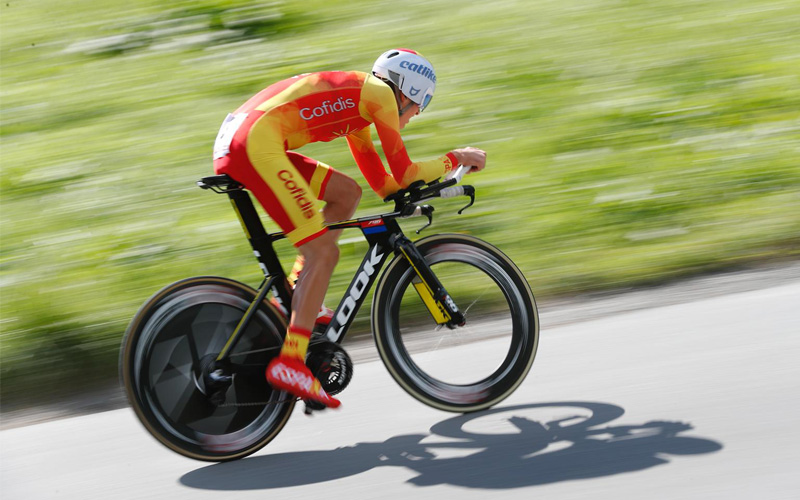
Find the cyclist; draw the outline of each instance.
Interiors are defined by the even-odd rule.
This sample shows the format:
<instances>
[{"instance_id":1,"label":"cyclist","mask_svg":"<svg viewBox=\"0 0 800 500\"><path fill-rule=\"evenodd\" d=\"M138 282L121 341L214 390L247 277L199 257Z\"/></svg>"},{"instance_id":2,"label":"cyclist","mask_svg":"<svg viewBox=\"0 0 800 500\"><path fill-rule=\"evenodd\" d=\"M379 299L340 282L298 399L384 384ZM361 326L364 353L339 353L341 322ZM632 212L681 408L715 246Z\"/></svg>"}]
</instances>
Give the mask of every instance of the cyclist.
<instances>
[{"instance_id":1,"label":"cyclist","mask_svg":"<svg viewBox=\"0 0 800 500\"><path fill-rule=\"evenodd\" d=\"M345 136L356 163L372 189L383 198L417 180L432 181L462 163L480 171L485 165L486 153L478 148L456 149L434 160L411 162L399 132L411 119L427 107L434 93L436 77L431 63L416 51L395 48L384 53L375 62L371 74L355 71L302 74L273 84L251 98L225 119L214 146L214 169L217 174L227 174L252 192L268 214L281 228L300 253L295 268L303 268L295 287L288 330L280 354L268 365L266 377L271 385L301 398L315 401L330 407L339 407L339 401L327 394L305 364L309 340L339 255L337 240L341 232L327 229L323 223L349 219L355 212L361 196L361 188L354 180L329 166L293 151L306 144ZM370 124L374 125L391 172L387 172L372 142ZM326 202L322 210L318 209L318 200Z\"/></svg>"}]
</instances>

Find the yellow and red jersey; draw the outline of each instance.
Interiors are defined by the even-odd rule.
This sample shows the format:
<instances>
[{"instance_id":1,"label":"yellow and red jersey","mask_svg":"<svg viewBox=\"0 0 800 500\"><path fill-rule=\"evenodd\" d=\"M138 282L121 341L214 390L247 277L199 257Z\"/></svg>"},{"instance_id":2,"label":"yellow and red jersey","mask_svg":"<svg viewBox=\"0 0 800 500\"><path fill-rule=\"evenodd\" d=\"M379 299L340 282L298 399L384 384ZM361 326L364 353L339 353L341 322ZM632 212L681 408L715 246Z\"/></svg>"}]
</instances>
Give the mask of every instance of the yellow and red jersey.
<instances>
[{"instance_id":1,"label":"yellow and red jersey","mask_svg":"<svg viewBox=\"0 0 800 500\"><path fill-rule=\"evenodd\" d=\"M455 157L449 154L431 161L411 162L400 134L397 103L392 89L380 79L363 72L322 72L299 75L271 85L251 98L233 113L232 117L239 117L236 131L227 147L244 146L251 161L269 157L279 143L284 151L296 149L313 142L325 142L345 136L355 160L370 186L379 196L384 197L417 180L432 181L452 169L457 163ZM391 172L387 172L372 142L370 125L374 125ZM220 152L215 152L215 162L225 161L225 155L217 159L219 153L227 153L224 143Z\"/></svg>"}]
</instances>

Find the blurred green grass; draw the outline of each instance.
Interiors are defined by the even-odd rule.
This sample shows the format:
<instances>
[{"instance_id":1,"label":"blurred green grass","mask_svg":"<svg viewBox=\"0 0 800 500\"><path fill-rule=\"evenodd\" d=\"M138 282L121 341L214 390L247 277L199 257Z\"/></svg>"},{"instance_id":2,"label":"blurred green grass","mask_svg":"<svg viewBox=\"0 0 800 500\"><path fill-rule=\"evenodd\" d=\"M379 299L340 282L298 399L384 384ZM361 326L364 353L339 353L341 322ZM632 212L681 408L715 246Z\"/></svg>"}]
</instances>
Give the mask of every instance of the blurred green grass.
<instances>
[{"instance_id":1,"label":"blurred green grass","mask_svg":"<svg viewBox=\"0 0 800 500\"><path fill-rule=\"evenodd\" d=\"M193 181L211 173L211 145L224 115L267 84L302 72L338 69L368 70L378 53L395 46L415 47L432 60L440 78L431 110L413 120L404 133L412 159L431 157L458 146L473 145L489 151L490 168L469 180L478 187L478 203L462 216L452 216L462 201L441 201L432 231L467 231L498 245L518 263L538 297L647 284L773 259L797 258L800 241L800 31L800 4L790 0L637 1L633 0L343 2L147 1L10 1L0 3L0 146L2 211L0 394L4 408L55 395L63 396L115 379L117 347L128 321L145 299L168 282L197 274L225 275L257 286L259 273L226 198L199 191ZM335 304L366 247L356 234L347 235L327 303ZM306 146L302 152L331 164L363 183L343 141ZM377 197L366 194L359 215L384 209ZM290 266L293 250L284 244L278 248ZM363 310L357 327L368 329Z\"/></svg>"}]
</instances>

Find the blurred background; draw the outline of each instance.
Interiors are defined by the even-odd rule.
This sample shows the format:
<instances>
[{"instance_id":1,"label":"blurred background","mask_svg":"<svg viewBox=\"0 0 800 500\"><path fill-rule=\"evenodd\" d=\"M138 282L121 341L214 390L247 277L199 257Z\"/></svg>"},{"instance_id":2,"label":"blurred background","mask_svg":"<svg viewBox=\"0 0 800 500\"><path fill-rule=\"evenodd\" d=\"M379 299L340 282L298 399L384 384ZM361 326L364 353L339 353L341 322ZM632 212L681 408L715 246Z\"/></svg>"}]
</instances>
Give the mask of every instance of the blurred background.
<instances>
[{"instance_id":1,"label":"blurred background","mask_svg":"<svg viewBox=\"0 0 800 500\"><path fill-rule=\"evenodd\" d=\"M195 275L224 275L257 287L261 274L226 197L199 190L194 181L211 173L211 148L224 116L266 85L299 73L324 70L369 70L377 55L392 47L412 47L433 61L439 81L432 105L403 131L412 159L432 158L462 145L487 149L490 167L470 180L478 192L476 206L456 217L463 200L438 202L435 223L421 235L444 231L470 232L499 246L521 267L539 301L586 292L655 285L697 274L799 257L800 241L800 3L790 0L563 0L471 2L461 0L388 2L207 0L162 2L153 0L4 0L0 5L0 159L2 166L0 293L0 396L4 410L116 383L118 347L128 322L145 300L168 282ZM363 181L343 141L307 146L301 151L355 177L366 191L358 216L385 209ZM344 234L341 261L326 302L335 305L367 247L359 234ZM277 247L289 267L295 252L284 242ZM370 330L364 310L355 329ZM418 219L404 223L411 231L424 223Z\"/></svg>"}]
</instances>

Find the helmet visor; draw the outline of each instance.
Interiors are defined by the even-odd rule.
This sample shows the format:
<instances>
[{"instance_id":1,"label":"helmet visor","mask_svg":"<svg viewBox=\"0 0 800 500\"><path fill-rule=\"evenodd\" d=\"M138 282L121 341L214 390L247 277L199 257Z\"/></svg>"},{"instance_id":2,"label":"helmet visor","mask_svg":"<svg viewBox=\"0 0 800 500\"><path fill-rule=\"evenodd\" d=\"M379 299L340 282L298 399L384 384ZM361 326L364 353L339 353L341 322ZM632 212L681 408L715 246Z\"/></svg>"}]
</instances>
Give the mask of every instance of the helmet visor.
<instances>
[{"instance_id":1,"label":"helmet visor","mask_svg":"<svg viewBox=\"0 0 800 500\"><path fill-rule=\"evenodd\" d=\"M432 89L428 89L423 97L419 107L420 112L424 111L427 107L432 99L433 95Z\"/></svg>"}]
</instances>

